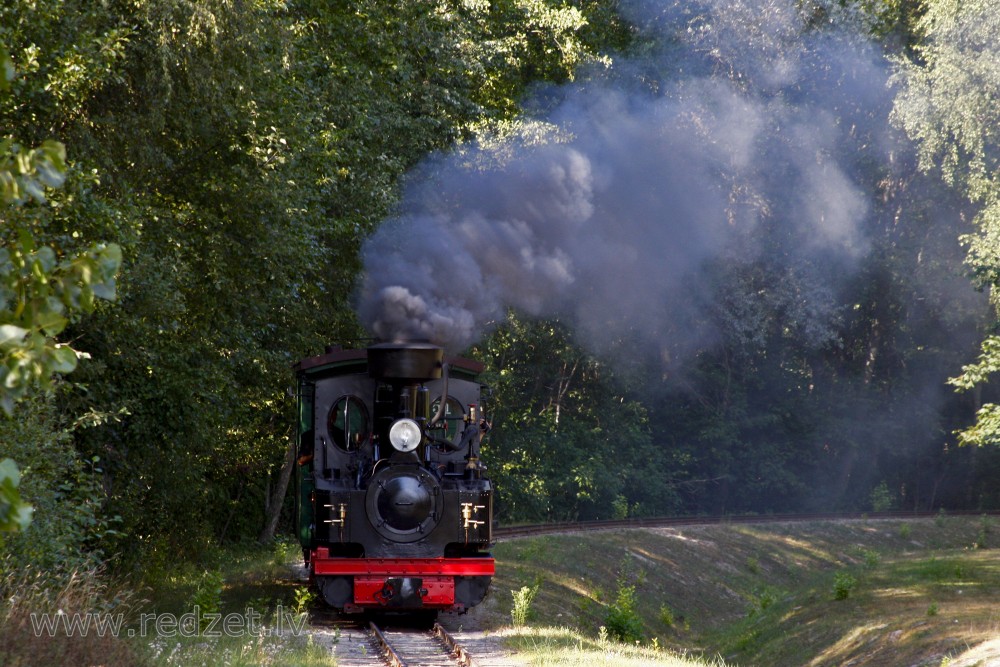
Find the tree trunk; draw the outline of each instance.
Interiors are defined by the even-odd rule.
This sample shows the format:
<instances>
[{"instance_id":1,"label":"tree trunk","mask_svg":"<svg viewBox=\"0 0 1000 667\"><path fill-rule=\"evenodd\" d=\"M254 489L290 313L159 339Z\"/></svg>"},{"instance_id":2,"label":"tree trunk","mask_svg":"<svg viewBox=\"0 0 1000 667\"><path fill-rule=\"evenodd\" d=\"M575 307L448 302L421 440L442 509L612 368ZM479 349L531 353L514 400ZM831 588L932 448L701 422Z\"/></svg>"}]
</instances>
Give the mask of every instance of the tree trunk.
<instances>
[{"instance_id":1,"label":"tree trunk","mask_svg":"<svg viewBox=\"0 0 1000 667\"><path fill-rule=\"evenodd\" d=\"M265 524L258 538L260 544L266 544L273 541L283 505L288 485L296 462L295 458L296 450L294 439L290 439L283 465L280 472L278 482L274 487L271 495L268 499L266 510Z\"/></svg>"}]
</instances>

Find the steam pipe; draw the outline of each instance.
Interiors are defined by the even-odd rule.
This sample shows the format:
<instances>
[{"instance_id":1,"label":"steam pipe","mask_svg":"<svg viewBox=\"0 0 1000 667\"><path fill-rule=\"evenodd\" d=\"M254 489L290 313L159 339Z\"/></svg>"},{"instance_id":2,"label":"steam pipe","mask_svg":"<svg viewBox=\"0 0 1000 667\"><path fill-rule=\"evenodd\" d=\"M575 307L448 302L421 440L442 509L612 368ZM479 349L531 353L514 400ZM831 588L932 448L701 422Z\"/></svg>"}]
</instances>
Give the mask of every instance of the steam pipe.
<instances>
[{"instance_id":1,"label":"steam pipe","mask_svg":"<svg viewBox=\"0 0 1000 667\"><path fill-rule=\"evenodd\" d=\"M449 364L443 360L442 365L443 383L442 396L437 411L428 424L428 428L434 427L441 420L445 413L447 405L448 393L449 369Z\"/></svg>"}]
</instances>

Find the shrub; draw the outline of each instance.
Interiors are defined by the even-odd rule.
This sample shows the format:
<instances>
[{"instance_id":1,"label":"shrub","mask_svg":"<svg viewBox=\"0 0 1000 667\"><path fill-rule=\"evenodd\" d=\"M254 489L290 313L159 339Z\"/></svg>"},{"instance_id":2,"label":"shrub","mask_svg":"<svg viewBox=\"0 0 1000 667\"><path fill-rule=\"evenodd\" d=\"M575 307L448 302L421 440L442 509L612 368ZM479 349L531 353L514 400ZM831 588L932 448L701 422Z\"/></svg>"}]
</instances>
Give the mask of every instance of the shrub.
<instances>
[{"instance_id":1,"label":"shrub","mask_svg":"<svg viewBox=\"0 0 1000 667\"><path fill-rule=\"evenodd\" d=\"M102 561L101 545L105 536L113 533L117 519L106 515L99 460L82 460L73 447L72 434L59 413L52 396L35 396L19 403L17 419L0 415L0 461L8 456L19 463L21 475L19 490L22 499L34 507L33 521L27 531L6 535L0 549L0 560L4 560L4 573L10 573L9 567L22 568L28 565L48 573L50 581L57 578L65 582L75 573L95 569Z\"/></svg>"},{"instance_id":2,"label":"shrub","mask_svg":"<svg viewBox=\"0 0 1000 667\"><path fill-rule=\"evenodd\" d=\"M780 592L772 587L764 586L755 589L748 597L749 608L747 613L748 617L752 617L764 611L777 602L780 596Z\"/></svg>"},{"instance_id":3,"label":"shrub","mask_svg":"<svg viewBox=\"0 0 1000 667\"><path fill-rule=\"evenodd\" d=\"M837 600L844 600L848 598L856 585L857 581L850 573L844 571L835 573L834 580L834 598Z\"/></svg>"},{"instance_id":4,"label":"shrub","mask_svg":"<svg viewBox=\"0 0 1000 667\"><path fill-rule=\"evenodd\" d=\"M991 531L992 523L989 516L984 514L981 518L980 525L976 540L974 543L973 547L979 549L986 548L987 544L987 536Z\"/></svg>"},{"instance_id":5,"label":"shrub","mask_svg":"<svg viewBox=\"0 0 1000 667\"><path fill-rule=\"evenodd\" d=\"M671 628L674 626L675 620L675 616L673 610L666 604L660 606L658 617L662 625Z\"/></svg>"},{"instance_id":6,"label":"shrub","mask_svg":"<svg viewBox=\"0 0 1000 667\"><path fill-rule=\"evenodd\" d=\"M872 490L870 498L873 512L885 512L893 509L895 502L886 482L882 481Z\"/></svg>"},{"instance_id":7,"label":"shrub","mask_svg":"<svg viewBox=\"0 0 1000 667\"><path fill-rule=\"evenodd\" d=\"M642 640L642 623L636 608L635 585L626 585L624 581L620 579L615 601L608 608L605 620L605 626L610 636L624 642L633 642Z\"/></svg>"}]
</instances>

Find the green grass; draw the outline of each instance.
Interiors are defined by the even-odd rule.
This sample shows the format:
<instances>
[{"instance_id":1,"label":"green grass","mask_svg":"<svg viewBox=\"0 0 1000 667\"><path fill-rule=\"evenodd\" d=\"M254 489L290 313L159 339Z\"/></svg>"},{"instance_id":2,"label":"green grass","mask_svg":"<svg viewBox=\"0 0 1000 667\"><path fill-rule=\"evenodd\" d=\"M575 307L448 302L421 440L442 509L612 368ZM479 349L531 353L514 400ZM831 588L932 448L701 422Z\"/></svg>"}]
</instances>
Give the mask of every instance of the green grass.
<instances>
[{"instance_id":1,"label":"green grass","mask_svg":"<svg viewBox=\"0 0 1000 667\"><path fill-rule=\"evenodd\" d=\"M167 667L193 665L208 667L265 667L287 665L306 667L332 667L335 663L329 648L314 644L307 633L299 635L295 630L301 621L299 615L312 603L313 595L306 586L296 582L289 565L300 555L296 544L280 542L271 547L263 547L255 543L247 543L221 551L196 564L180 564L169 570L146 573L145 580L150 602L147 606L148 613L181 615L190 613L196 603L201 611L211 610L221 616L210 636L200 633L182 637L179 630L168 636L158 636L153 632L141 643L152 664ZM277 616L282 613L284 633L277 635ZM225 619L232 620L232 633L223 632Z\"/></svg>"},{"instance_id":2,"label":"green grass","mask_svg":"<svg viewBox=\"0 0 1000 667\"><path fill-rule=\"evenodd\" d=\"M517 652L519 659L526 659L534 666L559 667L585 667L610 665L632 667L680 667L711 666L724 667L722 660L706 660L677 653L652 644L640 645L611 641L601 636L595 637L586 636L578 631L567 628L546 627L521 629L504 635L508 646Z\"/></svg>"},{"instance_id":3,"label":"green grass","mask_svg":"<svg viewBox=\"0 0 1000 667\"><path fill-rule=\"evenodd\" d=\"M1000 552L990 548L997 537L986 520L943 516L935 519L698 526L674 529L622 530L505 540L496 546L497 572L492 593L469 620L504 642L530 665L645 665L664 667L704 665L819 666L849 664L966 664L959 658L978 645L982 665L1000 655L1000 648L983 643L999 635L1000 612L994 603L1000 593ZM193 602L224 615L255 611L270 628L278 608L292 615L311 604L309 591L295 581L288 564L298 556L292 544L267 549L248 544L225 550L197 564L179 564L149 572L128 604L133 628L136 613L189 613ZM335 664L328 648L312 644L307 636L257 634L233 637L152 635L121 644L65 645L40 644L9 664L41 664L32 657L49 656L58 664L63 656L107 655L106 664L245 666L299 665L325 667ZM62 593L61 607L86 609L108 593L89 579L84 587ZM537 587L537 593L515 610L516 592Z\"/></svg>"},{"instance_id":4,"label":"green grass","mask_svg":"<svg viewBox=\"0 0 1000 667\"><path fill-rule=\"evenodd\" d=\"M203 637L167 638L154 639L147 648L151 658L150 664L166 667L187 667L191 665L199 665L203 667L269 667L273 666L320 667L332 667L336 664L328 648L313 643L310 636L292 637L281 637L261 635L253 637L223 637L207 639Z\"/></svg>"},{"instance_id":5,"label":"green grass","mask_svg":"<svg viewBox=\"0 0 1000 667\"><path fill-rule=\"evenodd\" d=\"M702 526L677 529L627 530L527 538L507 541L496 545L497 571L493 593L474 614L485 628L497 630L511 625L512 592L541 581L527 628L521 628L507 641L532 664L573 664L572 652L610 649L598 639L623 586L635 586L635 613L640 622L640 650L663 649L691 656L718 656L728 664L780 666L859 664L938 664L996 636L1000 621L995 601L1000 590L1000 552L987 548L993 536L980 518L941 517L933 519Z\"/></svg>"}]
</instances>

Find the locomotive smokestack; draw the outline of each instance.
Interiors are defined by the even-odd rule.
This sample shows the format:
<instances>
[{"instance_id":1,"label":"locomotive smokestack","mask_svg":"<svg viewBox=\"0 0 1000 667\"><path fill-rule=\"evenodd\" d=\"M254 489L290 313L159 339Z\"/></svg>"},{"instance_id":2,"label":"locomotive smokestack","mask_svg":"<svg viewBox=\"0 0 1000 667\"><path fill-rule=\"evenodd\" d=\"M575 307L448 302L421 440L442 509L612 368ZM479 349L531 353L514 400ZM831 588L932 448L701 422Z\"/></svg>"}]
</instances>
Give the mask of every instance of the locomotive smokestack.
<instances>
[{"instance_id":1,"label":"locomotive smokestack","mask_svg":"<svg viewBox=\"0 0 1000 667\"><path fill-rule=\"evenodd\" d=\"M386 343L373 345L368 348L368 359L369 377L397 383L415 383L430 380L440 379L442 375L443 348L427 343Z\"/></svg>"}]
</instances>

